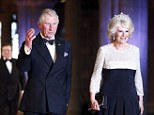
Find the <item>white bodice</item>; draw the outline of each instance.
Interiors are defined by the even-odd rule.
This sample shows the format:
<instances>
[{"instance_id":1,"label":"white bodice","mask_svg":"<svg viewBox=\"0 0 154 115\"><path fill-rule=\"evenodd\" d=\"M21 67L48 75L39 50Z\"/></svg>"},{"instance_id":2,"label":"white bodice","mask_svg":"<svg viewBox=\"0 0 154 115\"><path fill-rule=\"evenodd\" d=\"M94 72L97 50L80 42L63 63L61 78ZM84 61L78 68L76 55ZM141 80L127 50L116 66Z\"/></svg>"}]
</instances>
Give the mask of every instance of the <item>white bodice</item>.
<instances>
[{"instance_id":1,"label":"white bodice","mask_svg":"<svg viewBox=\"0 0 154 115\"><path fill-rule=\"evenodd\" d=\"M90 92L99 92L102 81L101 83L102 79L103 81L102 70L103 68L110 69L127 69L136 70L135 79L134 78L137 94L140 95L144 95L143 90L143 83L141 74L140 63L140 57L139 48L133 45L128 44L126 49L121 51L116 49L113 45L114 44L106 44L108 45L101 46L98 51L97 56L93 73L91 79L90 88Z\"/></svg>"}]
</instances>

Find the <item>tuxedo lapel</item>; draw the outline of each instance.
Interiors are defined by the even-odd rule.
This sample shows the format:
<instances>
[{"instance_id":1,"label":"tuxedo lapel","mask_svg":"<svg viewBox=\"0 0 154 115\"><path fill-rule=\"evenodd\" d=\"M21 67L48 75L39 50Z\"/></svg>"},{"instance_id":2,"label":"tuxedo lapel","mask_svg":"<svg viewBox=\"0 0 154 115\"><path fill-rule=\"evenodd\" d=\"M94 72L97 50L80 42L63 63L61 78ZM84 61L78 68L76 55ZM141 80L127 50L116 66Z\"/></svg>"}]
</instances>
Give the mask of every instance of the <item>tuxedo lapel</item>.
<instances>
[{"instance_id":1,"label":"tuxedo lapel","mask_svg":"<svg viewBox=\"0 0 154 115\"><path fill-rule=\"evenodd\" d=\"M9 75L10 74L8 68L7 68L5 60L2 59L2 65L1 70L2 68L3 72Z\"/></svg>"},{"instance_id":2,"label":"tuxedo lapel","mask_svg":"<svg viewBox=\"0 0 154 115\"><path fill-rule=\"evenodd\" d=\"M40 35L37 36L39 37L35 39L37 39L35 44L34 45L34 46L40 55L45 61L50 67L52 63L53 63L52 58L48 49L43 41L43 40Z\"/></svg>"},{"instance_id":3,"label":"tuxedo lapel","mask_svg":"<svg viewBox=\"0 0 154 115\"><path fill-rule=\"evenodd\" d=\"M63 53L64 49L64 42L61 42L63 41L58 38L56 38L56 51L57 59L55 60L59 60L59 59Z\"/></svg>"},{"instance_id":4,"label":"tuxedo lapel","mask_svg":"<svg viewBox=\"0 0 154 115\"><path fill-rule=\"evenodd\" d=\"M53 64L52 58L48 49L44 43L43 40L39 34L38 37L36 39L35 43L33 45L37 50L37 51L46 62L51 68L52 62ZM63 60L62 59L63 55L64 57L64 52L65 48L63 47L65 47L64 42L65 41L59 38L60 37L55 37L56 49L56 57L57 55L56 60L54 64L52 69L50 70L53 71L54 71L55 67L56 69L58 65L60 65Z\"/></svg>"},{"instance_id":5,"label":"tuxedo lapel","mask_svg":"<svg viewBox=\"0 0 154 115\"><path fill-rule=\"evenodd\" d=\"M12 70L11 74L15 74L17 72L16 65L16 61L13 59L11 59L12 61L11 60L12 64Z\"/></svg>"},{"instance_id":6,"label":"tuxedo lapel","mask_svg":"<svg viewBox=\"0 0 154 115\"><path fill-rule=\"evenodd\" d=\"M64 49L65 45L64 47L64 41L58 37L55 38L56 48L56 53L57 57L52 69L51 70L50 72L53 72L57 67L58 69L58 66L62 64L63 58L62 60L64 50L65 48Z\"/></svg>"}]
</instances>

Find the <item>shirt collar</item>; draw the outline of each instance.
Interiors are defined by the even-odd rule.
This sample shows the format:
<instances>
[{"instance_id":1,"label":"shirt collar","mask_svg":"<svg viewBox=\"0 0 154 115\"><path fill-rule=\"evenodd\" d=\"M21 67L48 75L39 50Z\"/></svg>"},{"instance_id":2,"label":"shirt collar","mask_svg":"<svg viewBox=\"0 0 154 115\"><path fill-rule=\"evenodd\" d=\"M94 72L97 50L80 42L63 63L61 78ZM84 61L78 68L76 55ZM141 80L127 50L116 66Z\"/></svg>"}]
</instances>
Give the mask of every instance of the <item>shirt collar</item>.
<instances>
[{"instance_id":1,"label":"shirt collar","mask_svg":"<svg viewBox=\"0 0 154 115\"><path fill-rule=\"evenodd\" d=\"M7 59L8 58L3 57L3 60L11 60L11 57Z\"/></svg>"}]
</instances>

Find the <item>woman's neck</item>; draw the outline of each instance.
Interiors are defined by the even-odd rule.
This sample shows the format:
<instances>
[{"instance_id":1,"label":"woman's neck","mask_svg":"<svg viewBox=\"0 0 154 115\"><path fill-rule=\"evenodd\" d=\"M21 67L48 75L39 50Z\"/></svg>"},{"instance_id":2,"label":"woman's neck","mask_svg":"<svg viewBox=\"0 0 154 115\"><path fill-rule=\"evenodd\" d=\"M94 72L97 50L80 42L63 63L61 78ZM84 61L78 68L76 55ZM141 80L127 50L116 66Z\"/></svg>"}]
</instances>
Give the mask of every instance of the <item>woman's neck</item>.
<instances>
[{"instance_id":1,"label":"woman's neck","mask_svg":"<svg viewBox=\"0 0 154 115\"><path fill-rule=\"evenodd\" d=\"M122 50L120 51L127 49L128 44L127 43L123 44L117 43L113 43L113 46L118 50Z\"/></svg>"}]
</instances>

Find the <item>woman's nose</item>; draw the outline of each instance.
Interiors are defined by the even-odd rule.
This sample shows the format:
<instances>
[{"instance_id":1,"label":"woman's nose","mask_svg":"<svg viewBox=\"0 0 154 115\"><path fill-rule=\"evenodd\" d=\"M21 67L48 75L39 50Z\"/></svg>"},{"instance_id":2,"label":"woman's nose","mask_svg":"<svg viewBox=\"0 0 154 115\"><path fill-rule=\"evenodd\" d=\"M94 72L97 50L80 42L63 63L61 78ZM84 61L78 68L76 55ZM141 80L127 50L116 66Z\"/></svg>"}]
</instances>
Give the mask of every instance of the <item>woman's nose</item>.
<instances>
[{"instance_id":1,"label":"woman's nose","mask_svg":"<svg viewBox=\"0 0 154 115\"><path fill-rule=\"evenodd\" d=\"M126 34L124 31L122 34L123 38Z\"/></svg>"}]
</instances>

